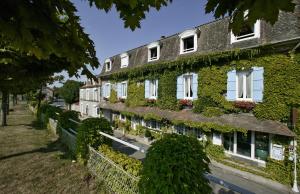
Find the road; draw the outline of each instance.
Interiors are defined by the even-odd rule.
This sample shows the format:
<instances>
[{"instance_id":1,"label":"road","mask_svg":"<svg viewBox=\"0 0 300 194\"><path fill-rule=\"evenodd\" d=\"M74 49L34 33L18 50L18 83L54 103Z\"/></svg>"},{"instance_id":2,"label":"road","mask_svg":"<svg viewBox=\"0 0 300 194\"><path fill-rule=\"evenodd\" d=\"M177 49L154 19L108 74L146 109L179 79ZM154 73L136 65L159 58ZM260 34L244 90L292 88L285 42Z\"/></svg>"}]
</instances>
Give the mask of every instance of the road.
<instances>
[{"instance_id":1,"label":"road","mask_svg":"<svg viewBox=\"0 0 300 194\"><path fill-rule=\"evenodd\" d=\"M228 189L228 187L231 189L224 190L219 184L211 183L215 193L243 193L248 194L252 193L261 194L284 194L291 193L293 192L282 189L279 189L275 186L265 185L249 179L245 176L237 174L233 171L222 168L216 165L211 164L210 167L211 171L211 175L214 179L214 180L225 184ZM119 150L122 152L127 154L132 157L142 160L145 158L145 155L149 147L149 145L139 142L133 138L123 136L123 134L118 131L114 131L114 136L118 138L131 143L137 146L145 148L145 153L140 152L128 147L116 142L113 143L114 148ZM234 191L238 190L241 189L241 192L232 192Z\"/></svg>"}]
</instances>

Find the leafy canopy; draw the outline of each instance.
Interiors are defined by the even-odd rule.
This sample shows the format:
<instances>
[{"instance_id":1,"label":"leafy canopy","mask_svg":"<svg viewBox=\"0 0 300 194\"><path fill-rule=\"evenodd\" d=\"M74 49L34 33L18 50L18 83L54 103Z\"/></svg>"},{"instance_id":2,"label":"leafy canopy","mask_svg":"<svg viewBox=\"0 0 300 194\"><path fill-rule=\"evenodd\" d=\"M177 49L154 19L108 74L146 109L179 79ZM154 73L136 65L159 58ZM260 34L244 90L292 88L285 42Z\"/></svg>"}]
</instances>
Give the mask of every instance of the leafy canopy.
<instances>
[{"instance_id":1,"label":"leafy canopy","mask_svg":"<svg viewBox=\"0 0 300 194\"><path fill-rule=\"evenodd\" d=\"M230 27L234 34L238 34L241 28L246 24L251 26L258 20L264 20L269 23L273 25L278 19L279 12L282 11L289 12L293 12L295 8L295 4L293 0L208 0L205 9L206 13L214 13L214 18L219 18L223 17L227 15L231 16L231 21ZM247 10L248 13L245 18L244 14Z\"/></svg>"},{"instance_id":2,"label":"leafy canopy","mask_svg":"<svg viewBox=\"0 0 300 194\"><path fill-rule=\"evenodd\" d=\"M82 83L74 80L67 80L64 84L59 90L59 92L60 96L64 99L66 103L71 104L75 102L79 101L79 88L81 87Z\"/></svg>"}]
</instances>

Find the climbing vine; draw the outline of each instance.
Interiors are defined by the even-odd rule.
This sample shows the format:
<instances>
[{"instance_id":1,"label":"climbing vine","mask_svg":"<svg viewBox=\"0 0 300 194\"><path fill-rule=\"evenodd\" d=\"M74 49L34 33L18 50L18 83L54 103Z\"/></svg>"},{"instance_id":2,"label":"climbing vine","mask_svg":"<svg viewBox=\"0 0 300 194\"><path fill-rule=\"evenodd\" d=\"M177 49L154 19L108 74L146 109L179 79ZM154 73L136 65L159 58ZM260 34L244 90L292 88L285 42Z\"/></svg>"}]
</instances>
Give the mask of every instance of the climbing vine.
<instances>
[{"instance_id":1,"label":"climbing vine","mask_svg":"<svg viewBox=\"0 0 300 194\"><path fill-rule=\"evenodd\" d=\"M172 72L165 71L164 74L161 75L158 82L158 98L157 103L158 107L162 108L163 109L178 110L176 94L176 87L177 77L178 73L175 71L170 71Z\"/></svg>"},{"instance_id":2,"label":"climbing vine","mask_svg":"<svg viewBox=\"0 0 300 194\"><path fill-rule=\"evenodd\" d=\"M143 106L144 106L146 102L145 99L145 91L144 82L138 82L134 80L130 80L128 84L128 86L127 95L128 95L126 100L125 101L126 106L130 107Z\"/></svg>"}]
</instances>

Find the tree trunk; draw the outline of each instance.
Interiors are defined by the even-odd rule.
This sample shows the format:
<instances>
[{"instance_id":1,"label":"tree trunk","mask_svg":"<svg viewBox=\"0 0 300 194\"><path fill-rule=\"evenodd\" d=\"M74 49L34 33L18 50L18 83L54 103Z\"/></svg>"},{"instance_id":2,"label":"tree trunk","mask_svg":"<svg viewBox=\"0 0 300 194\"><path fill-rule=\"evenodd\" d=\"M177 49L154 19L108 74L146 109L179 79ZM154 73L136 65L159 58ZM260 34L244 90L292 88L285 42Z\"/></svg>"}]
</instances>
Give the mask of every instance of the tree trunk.
<instances>
[{"instance_id":1,"label":"tree trunk","mask_svg":"<svg viewBox=\"0 0 300 194\"><path fill-rule=\"evenodd\" d=\"M42 86L41 86L38 96L38 103L37 110L39 110L41 104L42 92Z\"/></svg>"},{"instance_id":2,"label":"tree trunk","mask_svg":"<svg viewBox=\"0 0 300 194\"><path fill-rule=\"evenodd\" d=\"M69 104L69 110L71 110L71 105L73 104Z\"/></svg>"},{"instance_id":3,"label":"tree trunk","mask_svg":"<svg viewBox=\"0 0 300 194\"><path fill-rule=\"evenodd\" d=\"M7 115L9 115L9 111L10 107L9 104L10 106L10 96L8 92L7 95L7 108L6 106Z\"/></svg>"},{"instance_id":4,"label":"tree trunk","mask_svg":"<svg viewBox=\"0 0 300 194\"><path fill-rule=\"evenodd\" d=\"M17 105L16 104L17 99L17 95L15 94L13 94L13 106Z\"/></svg>"},{"instance_id":5,"label":"tree trunk","mask_svg":"<svg viewBox=\"0 0 300 194\"><path fill-rule=\"evenodd\" d=\"M2 112L2 126L7 126L7 116L6 118L7 114L7 101L8 97L7 99L8 94L7 91L2 91L2 108L1 106Z\"/></svg>"}]
</instances>

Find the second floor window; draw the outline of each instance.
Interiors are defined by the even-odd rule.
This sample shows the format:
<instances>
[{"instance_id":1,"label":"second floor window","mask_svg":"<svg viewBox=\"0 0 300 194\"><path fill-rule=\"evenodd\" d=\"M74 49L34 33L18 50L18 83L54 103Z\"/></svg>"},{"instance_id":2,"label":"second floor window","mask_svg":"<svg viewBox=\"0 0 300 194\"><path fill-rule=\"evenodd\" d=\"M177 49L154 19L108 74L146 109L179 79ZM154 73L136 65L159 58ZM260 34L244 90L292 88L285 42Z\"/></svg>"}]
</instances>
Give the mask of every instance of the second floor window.
<instances>
[{"instance_id":1,"label":"second floor window","mask_svg":"<svg viewBox=\"0 0 300 194\"><path fill-rule=\"evenodd\" d=\"M121 98L126 98L127 96L127 82L122 82L121 85Z\"/></svg>"},{"instance_id":2,"label":"second floor window","mask_svg":"<svg viewBox=\"0 0 300 194\"><path fill-rule=\"evenodd\" d=\"M150 98L157 98L157 80L151 80L150 83Z\"/></svg>"},{"instance_id":3,"label":"second floor window","mask_svg":"<svg viewBox=\"0 0 300 194\"><path fill-rule=\"evenodd\" d=\"M103 97L108 98L110 97L111 86L110 83L106 83L104 86L103 93Z\"/></svg>"},{"instance_id":4,"label":"second floor window","mask_svg":"<svg viewBox=\"0 0 300 194\"><path fill-rule=\"evenodd\" d=\"M237 72L237 99L246 100L251 100L252 98L252 71L239 71L241 72Z\"/></svg>"},{"instance_id":5,"label":"second floor window","mask_svg":"<svg viewBox=\"0 0 300 194\"><path fill-rule=\"evenodd\" d=\"M184 78L184 98L189 99L191 99L193 96L192 82L193 76L191 75L185 75Z\"/></svg>"}]
</instances>

